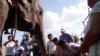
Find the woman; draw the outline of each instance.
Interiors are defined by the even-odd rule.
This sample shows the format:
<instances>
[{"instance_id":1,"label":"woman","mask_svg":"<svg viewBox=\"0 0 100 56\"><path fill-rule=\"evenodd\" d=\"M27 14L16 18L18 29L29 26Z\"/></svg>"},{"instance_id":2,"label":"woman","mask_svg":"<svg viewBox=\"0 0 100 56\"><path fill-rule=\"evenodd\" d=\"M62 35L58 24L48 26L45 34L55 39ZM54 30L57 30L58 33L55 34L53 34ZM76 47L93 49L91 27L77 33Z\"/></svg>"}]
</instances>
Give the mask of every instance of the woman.
<instances>
[{"instance_id":1,"label":"woman","mask_svg":"<svg viewBox=\"0 0 100 56\"><path fill-rule=\"evenodd\" d=\"M6 56L14 56L15 54L15 50L14 52L15 48L15 45L16 47L14 40L13 41L13 36L11 35L9 36L8 37L8 41L4 43L4 45L6 48Z\"/></svg>"}]
</instances>

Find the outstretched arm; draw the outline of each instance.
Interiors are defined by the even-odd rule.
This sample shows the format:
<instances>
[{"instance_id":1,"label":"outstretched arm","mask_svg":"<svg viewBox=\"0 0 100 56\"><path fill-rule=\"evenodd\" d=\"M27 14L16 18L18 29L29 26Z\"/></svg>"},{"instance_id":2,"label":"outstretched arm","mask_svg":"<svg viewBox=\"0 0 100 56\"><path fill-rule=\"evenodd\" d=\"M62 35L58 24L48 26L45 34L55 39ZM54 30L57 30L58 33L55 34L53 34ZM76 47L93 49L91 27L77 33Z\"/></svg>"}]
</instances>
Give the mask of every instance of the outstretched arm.
<instances>
[{"instance_id":1,"label":"outstretched arm","mask_svg":"<svg viewBox=\"0 0 100 56\"><path fill-rule=\"evenodd\" d=\"M8 41L4 43L4 47L5 46L10 42Z\"/></svg>"},{"instance_id":2,"label":"outstretched arm","mask_svg":"<svg viewBox=\"0 0 100 56\"><path fill-rule=\"evenodd\" d=\"M82 53L86 53L91 45L92 45L96 42L99 41L100 29L99 30L100 26L100 21L99 23L100 19L100 12L96 12L91 14L92 18L92 20L89 31L88 32L86 35L82 45L81 44L80 51Z\"/></svg>"}]
</instances>

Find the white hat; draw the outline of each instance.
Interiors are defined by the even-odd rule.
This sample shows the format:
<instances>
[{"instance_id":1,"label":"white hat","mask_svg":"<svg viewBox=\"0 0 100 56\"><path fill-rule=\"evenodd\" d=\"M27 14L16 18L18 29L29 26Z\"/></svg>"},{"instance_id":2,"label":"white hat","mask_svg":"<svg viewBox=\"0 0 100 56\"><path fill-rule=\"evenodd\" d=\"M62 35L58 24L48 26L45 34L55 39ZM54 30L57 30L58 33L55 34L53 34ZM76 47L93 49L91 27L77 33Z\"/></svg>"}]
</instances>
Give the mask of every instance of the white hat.
<instances>
[{"instance_id":1,"label":"white hat","mask_svg":"<svg viewBox=\"0 0 100 56\"><path fill-rule=\"evenodd\" d=\"M21 46L20 45L19 50L23 50L24 52L24 48L25 47Z\"/></svg>"},{"instance_id":2,"label":"white hat","mask_svg":"<svg viewBox=\"0 0 100 56\"><path fill-rule=\"evenodd\" d=\"M62 27L61 32L65 32L65 31Z\"/></svg>"}]
</instances>

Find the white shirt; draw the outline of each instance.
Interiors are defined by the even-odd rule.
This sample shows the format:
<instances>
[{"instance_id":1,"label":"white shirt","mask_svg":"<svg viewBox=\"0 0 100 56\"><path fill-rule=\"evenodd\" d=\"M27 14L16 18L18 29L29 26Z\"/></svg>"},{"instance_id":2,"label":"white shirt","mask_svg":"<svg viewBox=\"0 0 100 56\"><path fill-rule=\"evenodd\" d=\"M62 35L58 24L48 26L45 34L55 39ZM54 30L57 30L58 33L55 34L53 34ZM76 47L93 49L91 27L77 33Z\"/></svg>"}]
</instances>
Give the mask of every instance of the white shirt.
<instances>
[{"instance_id":1,"label":"white shirt","mask_svg":"<svg viewBox=\"0 0 100 56\"><path fill-rule=\"evenodd\" d=\"M80 45L75 43L69 43L69 46L73 46L80 47Z\"/></svg>"},{"instance_id":2,"label":"white shirt","mask_svg":"<svg viewBox=\"0 0 100 56\"><path fill-rule=\"evenodd\" d=\"M6 55L14 55L15 53L15 43L16 42L12 41L8 43L7 42L6 49Z\"/></svg>"},{"instance_id":3,"label":"white shirt","mask_svg":"<svg viewBox=\"0 0 100 56\"><path fill-rule=\"evenodd\" d=\"M48 40L47 45L49 47L48 51L49 49L48 53L49 51L49 54L54 54L56 47L53 42L49 41Z\"/></svg>"}]
</instances>

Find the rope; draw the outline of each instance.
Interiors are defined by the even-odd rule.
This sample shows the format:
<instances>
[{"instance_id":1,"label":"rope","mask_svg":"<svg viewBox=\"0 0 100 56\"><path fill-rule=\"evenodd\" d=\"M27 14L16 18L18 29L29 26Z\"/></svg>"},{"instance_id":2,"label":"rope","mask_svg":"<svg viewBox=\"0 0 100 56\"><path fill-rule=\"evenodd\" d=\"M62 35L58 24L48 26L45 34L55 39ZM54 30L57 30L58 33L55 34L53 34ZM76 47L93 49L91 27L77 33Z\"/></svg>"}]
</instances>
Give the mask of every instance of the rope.
<instances>
[{"instance_id":1,"label":"rope","mask_svg":"<svg viewBox=\"0 0 100 56\"><path fill-rule=\"evenodd\" d=\"M86 18L85 18L83 22L82 20L82 22L84 26L85 27L86 27L85 22L88 18L90 14L90 10L89 9L91 8L88 8L88 14ZM81 32L81 36L82 38L83 31Z\"/></svg>"},{"instance_id":2,"label":"rope","mask_svg":"<svg viewBox=\"0 0 100 56\"><path fill-rule=\"evenodd\" d=\"M81 22L85 25L83 26L87 26L85 24L85 22L88 18L90 14L90 11L88 7L88 14L86 18L85 17L84 21Z\"/></svg>"}]
</instances>

